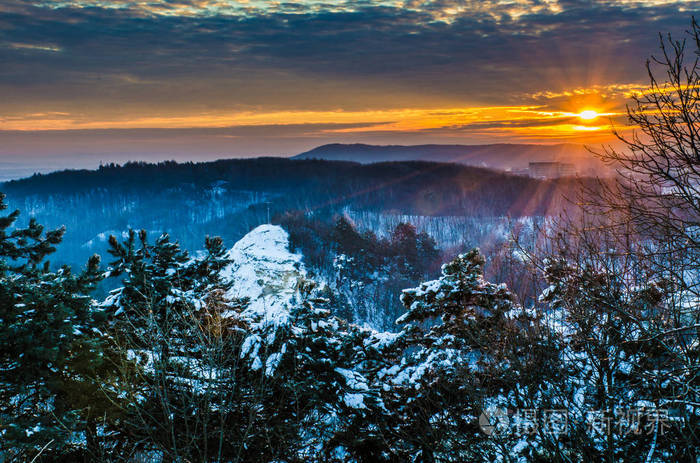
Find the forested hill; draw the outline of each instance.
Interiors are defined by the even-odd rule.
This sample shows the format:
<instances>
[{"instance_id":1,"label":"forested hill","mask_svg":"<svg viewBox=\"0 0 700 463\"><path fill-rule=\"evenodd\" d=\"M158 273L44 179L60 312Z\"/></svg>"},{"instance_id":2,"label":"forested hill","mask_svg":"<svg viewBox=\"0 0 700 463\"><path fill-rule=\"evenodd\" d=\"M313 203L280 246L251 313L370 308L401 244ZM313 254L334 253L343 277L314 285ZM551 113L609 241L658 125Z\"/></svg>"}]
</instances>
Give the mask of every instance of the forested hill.
<instances>
[{"instance_id":1,"label":"forested hill","mask_svg":"<svg viewBox=\"0 0 700 463\"><path fill-rule=\"evenodd\" d=\"M478 224L493 222L494 217L540 216L557 211L564 202L563 194L575 186L575 180L542 181L463 165L417 162L397 162L366 165L348 162L270 158L194 163L130 163L122 166L110 165L94 170L63 171L7 182L0 187L10 206L21 211L20 224L33 216L49 228L66 227L65 241L53 258L56 263L82 264L88 256L95 252L104 254L109 234L122 235L130 228L148 230L152 236L166 231L189 250L201 249L205 235L222 236L227 246L231 246L251 229L269 221L277 224L286 213L295 212L330 222L338 213L362 214L369 221L367 226L374 229L385 222L387 227L398 221L414 221L418 215L436 223L440 217L455 218L466 217ZM479 225L470 225L475 233L483 233ZM480 240L467 240L469 245L480 245ZM442 225L437 229L444 231L449 229Z\"/></svg>"},{"instance_id":2,"label":"forested hill","mask_svg":"<svg viewBox=\"0 0 700 463\"><path fill-rule=\"evenodd\" d=\"M296 206L306 209L348 205L380 211L395 211L407 214L432 215L458 215L513 216L546 214L559 206L562 191L571 189L574 180L542 181L464 165L412 161L379 163L366 165L342 161L294 160L275 158L257 158L195 163L128 163L122 166L108 165L95 170L67 170L4 183L1 188L10 198L41 197L60 195L84 195L96 191L113 193L146 194L172 193L176 190L194 195L206 191L220 194L240 191L293 194L277 200L274 208Z\"/></svg>"},{"instance_id":3,"label":"forested hill","mask_svg":"<svg viewBox=\"0 0 700 463\"><path fill-rule=\"evenodd\" d=\"M554 144L550 145L534 144L434 145L386 145L344 144L335 143L320 146L297 156L293 159L316 159L352 161L368 163L415 160L437 162L450 162L473 166L515 171L528 168L529 162L538 161L556 161L572 163L578 172L587 174L593 172L600 174L604 172L604 166L588 151L582 145L570 144Z\"/></svg>"}]
</instances>

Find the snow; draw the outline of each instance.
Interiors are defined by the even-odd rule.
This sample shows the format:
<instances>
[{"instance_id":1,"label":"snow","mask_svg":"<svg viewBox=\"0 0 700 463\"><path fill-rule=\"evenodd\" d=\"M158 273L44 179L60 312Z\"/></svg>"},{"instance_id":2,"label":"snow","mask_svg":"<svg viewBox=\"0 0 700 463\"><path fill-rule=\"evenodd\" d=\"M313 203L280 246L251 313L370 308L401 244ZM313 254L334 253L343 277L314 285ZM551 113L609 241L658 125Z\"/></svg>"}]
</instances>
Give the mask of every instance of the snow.
<instances>
[{"instance_id":1,"label":"snow","mask_svg":"<svg viewBox=\"0 0 700 463\"><path fill-rule=\"evenodd\" d=\"M358 372L352 370L340 368L335 368L335 371L344 377L347 387L357 391L365 391L369 390L366 379Z\"/></svg>"},{"instance_id":2,"label":"snow","mask_svg":"<svg viewBox=\"0 0 700 463\"><path fill-rule=\"evenodd\" d=\"M302 256L289 251L289 240L287 232L278 226L266 224L254 229L237 242L226 255L234 262L222 271L223 280L233 282L232 288L226 293L229 298L249 298L250 303L246 311L248 315L256 315L277 326L285 324L288 317L287 307L295 293L299 279L306 275L301 262Z\"/></svg>"},{"instance_id":3,"label":"snow","mask_svg":"<svg viewBox=\"0 0 700 463\"><path fill-rule=\"evenodd\" d=\"M241 358L244 358L250 354L252 358L257 356L261 341L262 341L260 337L254 334L250 334L245 340L241 348Z\"/></svg>"},{"instance_id":4,"label":"snow","mask_svg":"<svg viewBox=\"0 0 700 463\"><path fill-rule=\"evenodd\" d=\"M250 301L242 315L249 323L250 333L242 343L241 358L248 358L253 369L257 370L265 366L265 374L269 376L274 374L286 350L286 346L282 346L281 351L270 353L264 362L260 358L260 350L267 351L276 342L278 329L290 325L290 308L297 293L299 281L305 277L306 273L301 262L302 256L289 251L289 238L287 232L279 226L266 224L255 228L236 243L226 256L233 262L221 272L222 279L232 284L226 295L230 298L245 298Z\"/></svg>"},{"instance_id":5,"label":"snow","mask_svg":"<svg viewBox=\"0 0 700 463\"><path fill-rule=\"evenodd\" d=\"M345 386L351 390L344 393L343 400L344 404L350 408L359 409L366 408L364 401L364 393L369 392L369 387L367 379L363 375L356 371L342 368L335 368L335 371L343 377L345 381Z\"/></svg>"},{"instance_id":6,"label":"snow","mask_svg":"<svg viewBox=\"0 0 700 463\"><path fill-rule=\"evenodd\" d=\"M349 393L344 395L344 402L348 407L358 409L365 408L364 399L362 394L353 393Z\"/></svg>"},{"instance_id":7,"label":"snow","mask_svg":"<svg viewBox=\"0 0 700 463\"><path fill-rule=\"evenodd\" d=\"M284 352L275 352L269 356L266 362L266 366L265 375L268 376L273 376L281 360L281 358Z\"/></svg>"},{"instance_id":8,"label":"snow","mask_svg":"<svg viewBox=\"0 0 700 463\"><path fill-rule=\"evenodd\" d=\"M401 332L397 333L385 332L372 331L369 337L364 340L364 347L373 347L379 350L381 350L395 343L405 333Z\"/></svg>"}]
</instances>

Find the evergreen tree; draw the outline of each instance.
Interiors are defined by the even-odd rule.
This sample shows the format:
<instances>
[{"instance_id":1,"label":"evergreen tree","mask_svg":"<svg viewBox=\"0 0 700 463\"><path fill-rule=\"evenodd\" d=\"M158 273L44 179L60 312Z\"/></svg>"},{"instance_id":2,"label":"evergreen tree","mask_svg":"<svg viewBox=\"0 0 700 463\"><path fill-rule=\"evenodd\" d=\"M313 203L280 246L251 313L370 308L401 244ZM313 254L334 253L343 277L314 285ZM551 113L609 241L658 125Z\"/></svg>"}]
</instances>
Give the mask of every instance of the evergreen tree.
<instances>
[{"instance_id":1,"label":"evergreen tree","mask_svg":"<svg viewBox=\"0 0 700 463\"><path fill-rule=\"evenodd\" d=\"M392 232L391 239L391 248L392 254L398 257L398 267L400 272L412 279L420 278L421 272L418 256L418 245L416 228L412 225L408 223L399 223Z\"/></svg>"},{"instance_id":2,"label":"evergreen tree","mask_svg":"<svg viewBox=\"0 0 700 463\"><path fill-rule=\"evenodd\" d=\"M545 269L545 277L550 286L542 295L542 301L551 305L551 319L561 333L561 378L550 391L548 406L569 410L568 446L552 441L544 442L545 446L570 459L605 461L643 461L656 454L669 461L690 461L695 459L695 445L686 445L696 439L692 437L700 424L696 414L690 409L678 407L678 403L696 379L682 376L684 357L692 352L692 345L677 347L679 356L668 355L670 344L661 337L648 334L663 332L673 321L668 318L669 282L641 278L633 283L634 274L612 266L611 260L592 258L600 264L578 262L568 263L563 258L550 260Z\"/></svg>"},{"instance_id":3,"label":"evergreen tree","mask_svg":"<svg viewBox=\"0 0 700 463\"><path fill-rule=\"evenodd\" d=\"M267 323L263 320L249 319L250 329L242 351L250 368L246 381L250 384L258 401L255 444L246 450L249 459L258 460L262 458L290 461L344 461L340 455L351 455L361 435L348 433L353 424L364 420L381 401L378 390L370 390L370 383L358 366L362 364L363 355L361 330L332 315L329 306L329 290L308 279L300 278L297 284L297 292L288 305L277 309L284 312L281 323ZM344 449L339 455L337 448Z\"/></svg>"},{"instance_id":4,"label":"evergreen tree","mask_svg":"<svg viewBox=\"0 0 700 463\"><path fill-rule=\"evenodd\" d=\"M362 236L356 229L354 225L349 218L343 215L337 219L332 235L332 239L337 244L339 252L354 256L366 249L366 243Z\"/></svg>"},{"instance_id":5,"label":"evergreen tree","mask_svg":"<svg viewBox=\"0 0 700 463\"><path fill-rule=\"evenodd\" d=\"M126 418L121 429L122 439L133 444L132 450L159 451L167 462L182 459L208 461L228 450L223 434L230 417L221 403L230 391L220 381L221 376L230 371L231 361L238 357L242 325L238 318L243 301L229 301L223 295L228 286L221 278L221 271L229 263L220 238L206 238L206 255L194 259L165 233L150 244L144 230L136 234L132 229L123 243L110 236L111 253L116 259L111 265L110 275L115 278L124 275L122 287L114 291L103 305L110 315L110 332L125 358L121 365L117 395L127 398L120 403Z\"/></svg>"},{"instance_id":6,"label":"evergreen tree","mask_svg":"<svg viewBox=\"0 0 700 463\"><path fill-rule=\"evenodd\" d=\"M20 211L15 211L0 218L0 453L9 456L19 453L23 459L43 451L44 455L70 452L70 446L82 446L76 436L86 436L86 413L74 392L78 390L94 392L97 387L91 380L103 360L101 353L102 339L92 331L100 324L100 313L93 310L89 294L102 276L98 271L99 257L93 256L88 262L86 269L77 275L66 266L52 272L47 258L61 241L65 229L47 231L32 218L26 228L14 226ZM5 210L4 195L0 194L0 210Z\"/></svg>"},{"instance_id":7,"label":"evergreen tree","mask_svg":"<svg viewBox=\"0 0 700 463\"><path fill-rule=\"evenodd\" d=\"M416 239L417 257L418 270L424 275L433 270L435 264L441 256L441 252L437 245L436 240L426 232L423 231L418 234Z\"/></svg>"},{"instance_id":8,"label":"evergreen tree","mask_svg":"<svg viewBox=\"0 0 700 463\"><path fill-rule=\"evenodd\" d=\"M393 377L386 401L391 413L403 418L393 430L396 439L393 450L400 459L416 458L422 461L487 461L510 454L513 442L506 436L485 436L479 426L480 415L490 407L517 408L523 400L520 396L530 380L540 374L548 358L546 346L534 334L536 318L517 305L505 285L492 284L483 279L484 259L477 249L456 258L443 266L441 278L404 291L401 299L408 312L397 320L405 329L395 342L406 348L406 358L399 366L389 370Z\"/></svg>"}]
</instances>

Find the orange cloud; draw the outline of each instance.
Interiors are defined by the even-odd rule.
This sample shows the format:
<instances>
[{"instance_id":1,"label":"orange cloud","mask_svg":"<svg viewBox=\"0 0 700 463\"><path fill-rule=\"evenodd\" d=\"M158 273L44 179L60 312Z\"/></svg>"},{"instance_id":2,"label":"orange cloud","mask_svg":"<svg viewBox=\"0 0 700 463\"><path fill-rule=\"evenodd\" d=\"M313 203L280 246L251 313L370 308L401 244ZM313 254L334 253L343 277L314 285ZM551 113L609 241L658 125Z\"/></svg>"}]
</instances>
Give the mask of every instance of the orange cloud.
<instances>
[{"instance_id":1,"label":"orange cloud","mask_svg":"<svg viewBox=\"0 0 700 463\"><path fill-rule=\"evenodd\" d=\"M362 126L323 129L323 133L330 134L374 133L379 132L400 134L430 131L447 135L487 134L504 137L510 136L547 139L560 138L564 139L581 138L590 132L607 132L605 118L622 114L617 112L598 112L594 118L582 118L580 113L549 109L543 106L481 106L475 107L420 109L411 108L364 111L293 111L193 113L178 115L149 116L102 119L86 115L62 113L38 113L0 118L0 130L34 131L39 130L133 129L140 128L213 128L222 127L315 124L357 124Z\"/></svg>"},{"instance_id":2,"label":"orange cloud","mask_svg":"<svg viewBox=\"0 0 700 463\"><path fill-rule=\"evenodd\" d=\"M636 84L612 84L564 91L541 91L522 98L523 103L529 104L503 106L472 106L417 108L396 108L373 110L277 110L262 108L256 110L236 111L180 112L159 114L95 113L48 112L0 116L0 130L28 131L57 130L127 129L161 128L165 129L308 125L313 134L334 135L410 134L425 133L447 137L485 136L503 140L553 140L598 141L611 137L610 123L612 119L619 128L624 126L624 94L644 92L643 86Z\"/></svg>"}]
</instances>

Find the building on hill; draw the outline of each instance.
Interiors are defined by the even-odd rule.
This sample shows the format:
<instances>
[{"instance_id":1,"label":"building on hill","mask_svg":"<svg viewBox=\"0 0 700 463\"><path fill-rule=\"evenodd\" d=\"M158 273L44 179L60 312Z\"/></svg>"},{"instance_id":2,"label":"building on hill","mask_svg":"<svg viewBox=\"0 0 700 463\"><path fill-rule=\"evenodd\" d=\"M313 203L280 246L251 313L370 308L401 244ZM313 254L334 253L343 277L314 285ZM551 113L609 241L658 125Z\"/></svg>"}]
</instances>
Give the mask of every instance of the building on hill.
<instances>
[{"instance_id":1,"label":"building on hill","mask_svg":"<svg viewBox=\"0 0 700 463\"><path fill-rule=\"evenodd\" d=\"M557 178L577 175L573 164L553 161L554 162L530 162L529 165L528 172L529 176L536 178L545 179Z\"/></svg>"}]
</instances>

